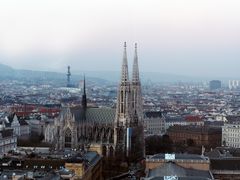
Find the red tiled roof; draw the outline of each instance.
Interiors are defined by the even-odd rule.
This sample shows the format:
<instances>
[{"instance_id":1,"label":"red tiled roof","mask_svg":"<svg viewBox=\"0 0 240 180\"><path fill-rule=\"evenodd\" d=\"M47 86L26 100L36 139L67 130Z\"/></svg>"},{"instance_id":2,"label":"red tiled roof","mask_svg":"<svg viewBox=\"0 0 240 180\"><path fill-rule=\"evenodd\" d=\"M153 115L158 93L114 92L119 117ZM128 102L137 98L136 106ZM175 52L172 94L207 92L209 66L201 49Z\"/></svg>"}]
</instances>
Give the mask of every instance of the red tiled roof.
<instances>
[{"instance_id":1,"label":"red tiled roof","mask_svg":"<svg viewBox=\"0 0 240 180\"><path fill-rule=\"evenodd\" d=\"M189 122L192 122L203 121L202 116L201 116L187 115L189 116L185 116L185 120Z\"/></svg>"}]
</instances>

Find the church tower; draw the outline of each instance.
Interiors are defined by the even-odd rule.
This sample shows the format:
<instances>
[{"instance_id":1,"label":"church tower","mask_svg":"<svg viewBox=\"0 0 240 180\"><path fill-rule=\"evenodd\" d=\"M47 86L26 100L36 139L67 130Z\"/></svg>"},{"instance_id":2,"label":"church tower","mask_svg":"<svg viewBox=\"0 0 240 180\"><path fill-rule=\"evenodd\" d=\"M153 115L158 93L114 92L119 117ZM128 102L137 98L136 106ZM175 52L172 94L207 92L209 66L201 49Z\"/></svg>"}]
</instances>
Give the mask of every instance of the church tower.
<instances>
[{"instance_id":1,"label":"church tower","mask_svg":"<svg viewBox=\"0 0 240 180\"><path fill-rule=\"evenodd\" d=\"M121 79L118 91L117 106L114 125L114 140L115 152L116 156L120 156L121 159L129 161L133 160L140 159L144 156L144 147L143 126L143 119L142 104L141 85L139 75L138 61L137 50L137 44L135 44L135 53L133 67L132 81L130 82L128 74L128 67L126 47L126 43L124 43L123 63L122 64Z\"/></svg>"},{"instance_id":2,"label":"church tower","mask_svg":"<svg viewBox=\"0 0 240 180\"><path fill-rule=\"evenodd\" d=\"M137 43L135 43L135 50L133 66L132 77L131 87L132 97L132 109L133 117L132 132L132 137L131 135L132 141L132 145L131 149L133 153L132 154L131 156L135 159L137 158L141 158L145 156L145 150L144 131L143 111L141 84L139 74L138 60L137 47Z\"/></svg>"},{"instance_id":3,"label":"church tower","mask_svg":"<svg viewBox=\"0 0 240 180\"><path fill-rule=\"evenodd\" d=\"M139 74L138 60L137 49L137 43L135 43L135 50L134 59L132 75L132 83L131 87L132 95L132 107L134 122L136 126L138 123L142 123L143 119L142 101L141 86L141 84Z\"/></svg>"},{"instance_id":4,"label":"church tower","mask_svg":"<svg viewBox=\"0 0 240 180\"><path fill-rule=\"evenodd\" d=\"M131 90L128 71L127 53L126 48L126 43L125 41L124 46L123 59L121 73L121 77L118 92L117 103L115 119L114 126L114 138L115 154L122 156L125 154L127 146L127 139L126 135L127 129L130 125L132 120L132 116L131 114L132 110L131 101Z\"/></svg>"},{"instance_id":5,"label":"church tower","mask_svg":"<svg viewBox=\"0 0 240 180\"><path fill-rule=\"evenodd\" d=\"M131 104L131 88L130 86L131 84L129 80L128 69L127 55L126 48L126 41L124 44L124 49L122 66L121 75L121 79L118 91L117 106L116 114L115 123L118 127L129 127L129 126L131 122L131 111L132 113Z\"/></svg>"}]
</instances>

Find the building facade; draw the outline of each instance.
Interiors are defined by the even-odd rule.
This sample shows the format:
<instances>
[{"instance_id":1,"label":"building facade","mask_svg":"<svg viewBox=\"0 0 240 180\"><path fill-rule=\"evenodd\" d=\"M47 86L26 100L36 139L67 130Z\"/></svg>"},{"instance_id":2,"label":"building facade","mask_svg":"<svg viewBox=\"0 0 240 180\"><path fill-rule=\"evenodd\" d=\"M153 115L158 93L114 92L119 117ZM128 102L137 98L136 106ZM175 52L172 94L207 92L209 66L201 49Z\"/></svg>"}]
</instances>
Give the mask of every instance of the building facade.
<instances>
[{"instance_id":1,"label":"building facade","mask_svg":"<svg viewBox=\"0 0 240 180\"><path fill-rule=\"evenodd\" d=\"M0 132L0 156L2 156L6 153L11 150L15 150L13 149L17 148L17 136L14 134L13 129L1 129Z\"/></svg>"},{"instance_id":2,"label":"building facade","mask_svg":"<svg viewBox=\"0 0 240 180\"><path fill-rule=\"evenodd\" d=\"M225 126L222 126L222 144L223 146L227 146L236 148L240 148L240 124L237 122L233 123L227 123L223 125Z\"/></svg>"},{"instance_id":3,"label":"building facade","mask_svg":"<svg viewBox=\"0 0 240 180\"><path fill-rule=\"evenodd\" d=\"M169 127L177 125L184 126L188 125L187 124L187 123L183 117L179 115L174 116L170 115L166 115L165 118L165 129L167 130Z\"/></svg>"},{"instance_id":4,"label":"building facade","mask_svg":"<svg viewBox=\"0 0 240 180\"><path fill-rule=\"evenodd\" d=\"M47 125L45 132L45 141L54 144L55 148L61 150L68 148L79 149L87 147L100 147L97 151L106 156L119 155L123 157L129 156L131 154L136 154L143 157L144 142L143 135L143 120L142 105L141 86L138 67L137 46L135 44L135 53L133 67L133 72L132 81L129 80L128 73L128 67L126 47L126 42L124 45L123 61L122 65L121 78L119 86L116 109L110 108L92 108L87 106L87 99L85 87L85 77L84 80L84 91L82 97L82 105L78 107L63 107L59 117L54 120L54 123Z\"/></svg>"},{"instance_id":5,"label":"building facade","mask_svg":"<svg viewBox=\"0 0 240 180\"><path fill-rule=\"evenodd\" d=\"M200 126L199 127L195 126L176 126L178 125L170 127L167 131L167 133L172 141L175 143L188 143L188 141L192 141L190 142L197 146L203 146L213 148L220 146L221 146L221 128L216 127Z\"/></svg>"},{"instance_id":6,"label":"building facade","mask_svg":"<svg viewBox=\"0 0 240 180\"><path fill-rule=\"evenodd\" d=\"M30 128L28 123L23 119L18 118L16 114L14 113L7 117L3 120L2 119L2 123L4 127L4 128L9 129L13 129L13 133L18 137L20 138L26 136L28 136L30 133Z\"/></svg>"},{"instance_id":7,"label":"building facade","mask_svg":"<svg viewBox=\"0 0 240 180\"><path fill-rule=\"evenodd\" d=\"M219 80L212 80L211 82L210 80L209 87L212 91L213 90L220 89L221 87L221 81Z\"/></svg>"},{"instance_id":8,"label":"building facade","mask_svg":"<svg viewBox=\"0 0 240 180\"><path fill-rule=\"evenodd\" d=\"M161 135L165 133L165 119L161 112L159 111L144 112L144 132L145 136L154 135Z\"/></svg>"}]
</instances>

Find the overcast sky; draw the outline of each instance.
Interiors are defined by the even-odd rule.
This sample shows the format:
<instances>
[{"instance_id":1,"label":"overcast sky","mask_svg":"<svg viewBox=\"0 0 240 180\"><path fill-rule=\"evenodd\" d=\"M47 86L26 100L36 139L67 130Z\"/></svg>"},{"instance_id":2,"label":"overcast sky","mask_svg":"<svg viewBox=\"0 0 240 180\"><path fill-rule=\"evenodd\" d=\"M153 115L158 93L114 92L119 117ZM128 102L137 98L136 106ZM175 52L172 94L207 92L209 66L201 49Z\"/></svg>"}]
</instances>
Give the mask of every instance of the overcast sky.
<instances>
[{"instance_id":1,"label":"overcast sky","mask_svg":"<svg viewBox=\"0 0 240 180\"><path fill-rule=\"evenodd\" d=\"M120 70L123 46L123 41L127 42L128 58L130 65L132 64L134 47L136 41L139 47L139 62L141 71L191 75L198 76L231 76L240 77L240 0L232 0L94 0L4 0L0 0L0 63L6 64L16 68L47 70L62 71L69 64L74 72L113 70Z\"/></svg>"}]
</instances>

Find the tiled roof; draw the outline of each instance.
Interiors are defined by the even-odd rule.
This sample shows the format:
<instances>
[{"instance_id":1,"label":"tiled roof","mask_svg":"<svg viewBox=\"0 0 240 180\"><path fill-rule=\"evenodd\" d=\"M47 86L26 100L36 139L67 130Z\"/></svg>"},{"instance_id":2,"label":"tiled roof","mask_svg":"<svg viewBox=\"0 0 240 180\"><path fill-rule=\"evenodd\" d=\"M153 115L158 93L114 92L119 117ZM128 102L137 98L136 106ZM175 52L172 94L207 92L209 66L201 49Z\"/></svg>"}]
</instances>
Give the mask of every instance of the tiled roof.
<instances>
[{"instance_id":1,"label":"tiled roof","mask_svg":"<svg viewBox=\"0 0 240 180\"><path fill-rule=\"evenodd\" d=\"M161 118L162 117L162 113L159 111L148 111L150 112L145 112L144 115L145 118Z\"/></svg>"},{"instance_id":2,"label":"tiled roof","mask_svg":"<svg viewBox=\"0 0 240 180\"><path fill-rule=\"evenodd\" d=\"M178 160L206 160L206 157L200 155L194 154L186 154L176 153L175 155L175 159ZM151 159L165 159L165 154L156 154L152 156L151 155Z\"/></svg>"},{"instance_id":3,"label":"tiled roof","mask_svg":"<svg viewBox=\"0 0 240 180\"><path fill-rule=\"evenodd\" d=\"M107 123L113 123L115 118L116 109L110 108L88 108L86 112L86 118L88 122Z\"/></svg>"},{"instance_id":4,"label":"tiled roof","mask_svg":"<svg viewBox=\"0 0 240 180\"><path fill-rule=\"evenodd\" d=\"M194 122L203 121L202 117L201 116L197 116L187 115L189 116L185 116L185 120L189 122Z\"/></svg>"},{"instance_id":5,"label":"tiled roof","mask_svg":"<svg viewBox=\"0 0 240 180\"><path fill-rule=\"evenodd\" d=\"M86 111L86 120L87 122L104 123L113 123L115 118L116 109L112 108L107 108L103 107L105 108L87 108ZM84 121L84 113L82 108L80 107L71 107L70 109L71 113L75 116L75 120L80 122ZM66 113L67 109L66 107L61 113Z\"/></svg>"},{"instance_id":6,"label":"tiled roof","mask_svg":"<svg viewBox=\"0 0 240 180\"><path fill-rule=\"evenodd\" d=\"M154 169L150 170L149 175L149 177L160 177L169 176L186 177L192 177L191 179L197 178L212 179L211 175L209 171L197 170L188 168L184 168L174 163L170 162L166 163L163 163L165 164L160 167L158 167Z\"/></svg>"},{"instance_id":7,"label":"tiled roof","mask_svg":"<svg viewBox=\"0 0 240 180\"><path fill-rule=\"evenodd\" d=\"M170 116L169 115L165 116L166 123L167 122L184 122L186 121L182 118L184 117L178 116Z\"/></svg>"}]
</instances>

